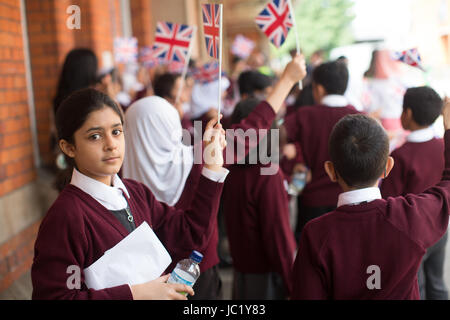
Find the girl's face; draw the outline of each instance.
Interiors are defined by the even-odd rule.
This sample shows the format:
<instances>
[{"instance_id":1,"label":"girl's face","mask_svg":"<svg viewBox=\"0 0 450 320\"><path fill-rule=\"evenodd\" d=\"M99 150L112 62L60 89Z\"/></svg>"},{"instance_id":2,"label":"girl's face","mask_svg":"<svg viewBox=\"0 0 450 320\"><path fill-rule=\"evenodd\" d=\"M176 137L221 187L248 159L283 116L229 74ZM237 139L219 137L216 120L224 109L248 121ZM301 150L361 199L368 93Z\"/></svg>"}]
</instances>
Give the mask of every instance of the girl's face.
<instances>
[{"instance_id":1,"label":"girl's face","mask_svg":"<svg viewBox=\"0 0 450 320\"><path fill-rule=\"evenodd\" d=\"M119 116L111 107L106 107L90 113L83 126L76 131L74 135L74 145L68 144L64 150L68 156L73 158L79 171L89 177L111 186L111 179L114 174L118 173L122 165L124 154L125 144L123 132L123 127Z\"/></svg>"}]
</instances>

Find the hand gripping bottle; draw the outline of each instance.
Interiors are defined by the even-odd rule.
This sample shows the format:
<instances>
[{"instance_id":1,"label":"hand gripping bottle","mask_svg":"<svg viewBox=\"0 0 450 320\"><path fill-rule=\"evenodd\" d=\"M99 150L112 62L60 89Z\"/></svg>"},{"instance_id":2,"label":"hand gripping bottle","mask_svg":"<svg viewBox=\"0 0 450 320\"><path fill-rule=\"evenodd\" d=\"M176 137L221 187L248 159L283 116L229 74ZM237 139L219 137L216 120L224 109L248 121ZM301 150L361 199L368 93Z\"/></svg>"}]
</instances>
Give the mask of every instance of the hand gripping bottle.
<instances>
[{"instance_id":1,"label":"hand gripping bottle","mask_svg":"<svg viewBox=\"0 0 450 320\"><path fill-rule=\"evenodd\" d=\"M199 264L203 259L203 255L197 251L194 250L190 255L189 259L184 259L178 262L176 266L172 272L167 282L168 283L176 283L185 284L192 287L200 275L200 271ZM186 295L188 293L182 293Z\"/></svg>"}]
</instances>

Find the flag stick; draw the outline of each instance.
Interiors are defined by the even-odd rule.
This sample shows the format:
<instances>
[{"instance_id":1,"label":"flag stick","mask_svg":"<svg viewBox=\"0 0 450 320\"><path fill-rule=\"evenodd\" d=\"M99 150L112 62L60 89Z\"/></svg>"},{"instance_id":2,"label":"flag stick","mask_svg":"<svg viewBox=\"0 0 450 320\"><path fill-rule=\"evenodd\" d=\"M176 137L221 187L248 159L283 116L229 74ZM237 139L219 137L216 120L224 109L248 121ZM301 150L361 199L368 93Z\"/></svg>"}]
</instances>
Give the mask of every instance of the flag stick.
<instances>
[{"instance_id":1,"label":"flag stick","mask_svg":"<svg viewBox=\"0 0 450 320\"><path fill-rule=\"evenodd\" d=\"M297 54L301 54L300 47L298 33L298 31L295 16L295 12L294 12L291 0L287 0L290 12L292 18L296 41L296 48ZM303 88L301 80L299 82L299 89L302 90Z\"/></svg>"},{"instance_id":2,"label":"flag stick","mask_svg":"<svg viewBox=\"0 0 450 320\"><path fill-rule=\"evenodd\" d=\"M219 35L220 35L219 44L219 83L218 108L218 122L220 125L221 102L222 104L222 92L221 88L222 78L222 40L223 36L222 32L223 28L223 4L219 4L220 16L220 24Z\"/></svg>"},{"instance_id":3,"label":"flag stick","mask_svg":"<svg viewBox=\"0 0 450 320\"><path fill-rule=\"evenodd\" d=\"M186 60L181 77L182 81L180 86L178 90L175 102L177 104L180 98L183 88L184 88L185 78L187 74L189 64L192 52L192 49L195 36L197 31L197 27L195 26L193 26L193 34L191 39L190 42L187 55Z\"/></svg>"}]
</instances>

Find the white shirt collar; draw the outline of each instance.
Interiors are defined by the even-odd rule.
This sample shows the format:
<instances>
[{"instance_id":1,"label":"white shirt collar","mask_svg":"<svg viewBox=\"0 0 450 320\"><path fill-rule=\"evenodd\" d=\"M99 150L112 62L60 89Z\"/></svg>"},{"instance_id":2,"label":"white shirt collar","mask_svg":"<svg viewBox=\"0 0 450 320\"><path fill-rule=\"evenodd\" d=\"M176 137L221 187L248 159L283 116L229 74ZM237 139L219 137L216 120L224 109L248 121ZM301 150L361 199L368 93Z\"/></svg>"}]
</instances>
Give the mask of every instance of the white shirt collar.
<instances>
[{"instance_id":1,"label":"white shirt collar","mask_svg":"<svg viewBox=\"0 0 450 320\"><path fill-rule=\"evenodd\" d=\"M412 142L417 143L426 142L431 140L435 137L435 133L432 126L426 128L414 131L409 134L406 139L408 142Z\"/></svg>"},{"instance_id":2,"label":"white shirt collar","mask_svg":"<svg viewBox=\"0 0 450 320\"><path fill-rule=\"evenodd\" d=\"M347 98L342 95L330 94L332 95L327 95L321 99L321 104L325 105L329 107L343 107L348 105L348 101Z\"/></svg>"},{"instance_id":3,"label":"white shirt collar","mask_svg":"<svg viewBox=\"0 0 450 320\"><path fill-rule=\"evenodd\" d=\"M370 202L377 199L382 199L381 194L379 188L375 187L371 187L369 188L359 189L342 193L339 195L337 207L347 205L358 204L362 202Z\"/></svg>"},{"instance_id":4,"label":"white shirt collar","mask_svg":"<svg viewBox=\"0 0 450 320\"><path fill-rule=\"evenodd\" d=\"M116 173L112 179L112 186L108 186L105 184L89 177L83 174L74 168L70 184L74 185L90 195L108 210L121 210L126 208L128 204L126 199L123 195L122 190L125 192L127 197L129 198L129 194L125 186Z\"/></svg>"}]
</instances>

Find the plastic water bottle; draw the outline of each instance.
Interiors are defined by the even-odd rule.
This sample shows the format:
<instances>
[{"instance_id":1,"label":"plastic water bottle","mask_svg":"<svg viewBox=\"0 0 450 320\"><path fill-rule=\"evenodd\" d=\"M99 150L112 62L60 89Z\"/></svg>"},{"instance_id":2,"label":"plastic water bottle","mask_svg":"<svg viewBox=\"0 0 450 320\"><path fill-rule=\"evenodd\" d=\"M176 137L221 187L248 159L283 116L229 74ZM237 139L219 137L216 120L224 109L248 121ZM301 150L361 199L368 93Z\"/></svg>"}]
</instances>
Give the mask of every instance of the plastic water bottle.
<instances>
[{"instance_id":1,"label":"plastic water bottle","mask_svg":"<svg viewBox=\"0 0 450 320\"><path fill-rule=\"evenodd\" d=\"M168 283L178 283L187 285L192 287L200 275L200 270L199 263L203 260L203 255L199 252L194 250L190 255L189 259L184 259L178 262L176 266L172 272L167 282ZM188 293L182 293L186 295Z\"/></svg>"},{"instance_id":2,"label":"plastic water bottle","mask_svg":"<svg viewBox=\"0 0 450 320\"><path fill-rule=\"evenodd\" d=\"M292 178L292 182L290 184L288 189L288 193L293 196L298 196L303 190L305 186L306 182L306 176L307 176L305 172L299 172L294 174Z\"/></svg>"}]
</instances>

